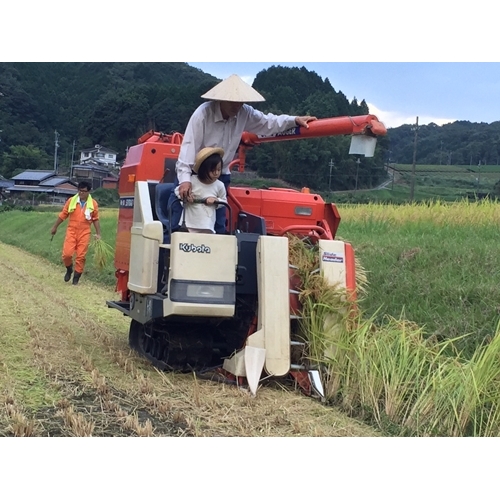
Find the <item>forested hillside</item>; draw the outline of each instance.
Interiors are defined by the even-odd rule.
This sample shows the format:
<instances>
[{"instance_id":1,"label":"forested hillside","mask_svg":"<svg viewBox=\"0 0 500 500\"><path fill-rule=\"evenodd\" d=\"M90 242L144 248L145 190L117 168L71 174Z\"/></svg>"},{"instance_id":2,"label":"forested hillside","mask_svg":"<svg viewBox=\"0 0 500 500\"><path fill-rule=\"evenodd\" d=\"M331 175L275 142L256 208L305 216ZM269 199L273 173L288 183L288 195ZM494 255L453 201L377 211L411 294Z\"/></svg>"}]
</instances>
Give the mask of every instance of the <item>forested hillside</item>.
<instances>
[{"instance_id":1,"label":"forested hillside","mask_svg":"<svg viewBox=\"0 0 500 500\"><path fill-rule=\"evenodd\" d=\"M490 124L484 123L473 123L466 121L458 121L441 126L434 124L419 126L417 133L417 152L416 163L424 165L498 165L500 158L500 120ZM403 126L389 130L390 146L390 157L392 162L407 164L412 163L414 146L415 127L410 125Z\"/></svg>"},{"instance_id":2,"label":"forested hillside","mask_svg":"<svg viewBox=\"0 0 500 500\"><path fill-rule=\"evenodd\" d=\"M358 177L358 187L372 187L378 184L386 175L383 168L387 145L387 138L379 139L375 158L363 158L360 164L356 164L356 157L348 154L350 137L340 137L322 138L300 141L264 144L255 149L248 157L249 166L265 176L278 177L297 186L308 186L315 189L331 189L335 190L354 189ZM368 114L368 107L364 99L359 103L355 98L351 103L342 92L334 89L328 79L323 79L315 73L303 68L288 68L276 66L258 73L252 85L267 98L260 108L267 112L317 116L323 118L339 116Z\"/></svg>"},{"instance_id":3,"label":"forested hillside","mask_svg":"<svg viewBox=\"0 0 500 500\"><path fill-rule=\"evenodd\" d=\"M150 129L166 132L183 131L192 112L203 101L199 96L220 80L184 63L0 63L0 174L9 179L19 171L29 168L53 168L56 131L58 139L57 165L63 170L70 165L74 146L76 159L80 150L98 144L114 149L119 153L119 160L123 160L127 148L136 143L138 137ZM278 177L297 186L337 190L373 187L385 178L384 163L389 160L400 163L412 163L415 127L405 125L389 130L387 137L379 139L375 157L371 159L362 158L358 165L356 156L348 155L349 137L336 137L267 144L254 148L247 156L247 167L266 177ZM314 115L319 118L367 114L369 110L365 100L348 100L342 90L333 88L330 81L303 67L289 68L274 66L257 74L253 86L266 97L266 101L255 106L265 112ZM497 164L500 156L500 122L475 124L461 121L439 127L433 124L418 128L417 164Z\"/></svg>"},{"instance_id":4,"label":"forested hillside","mask_svg":"<svg viewBox=\"0 0 500 500\"><path fill-rule=\"evenodd\" d=\"M216 78L184 63L0 63L0 173L8 178L25 168L53 168L56 130L58 134L58 162L61 168L70 165L74 140L77 155L80 149L100 144L118 151L122 160L127 147L133 145L141 134L150 129L166 132L183 131L192 112L202 101L199 96L218 82ZM258 171L261 175L281 178L297 185L307 185L313 188L327 187L331 178L336 179L334 188L354 186L355 159L348 156L348 138L337 137L282 144L269 144L256 148L248 154L248 167ZM273 67L258 73L253 86L267 97L258 107L265 112L315 115L319 117L367 114L366 102L348 101L343 92L334 90L329 81L304 68ZM367 174L360 173L360 185L376 183L383 175L383 148L379 148L375 159L366 159L358 168Z\"/></svg>"},{"instance_id":5,"label":"forested hillside","mask_svg":"<svg viewBox=\"0 0 500 500\"><path fill-rule=\"evenodd\" d=\"M138 136L151 128L166 131L183 129L194 107L203 101L198 97L219 80L183 63L154 64L150 63L0 63L0 126L1 132L0 153L7 153L12 146L33 146L53 156L55 131L60 134L59 139L62 163L74 140L78 149L87 148L99 143L124 154L127 146L134 144Z\"/></svg>"}]
</instances>

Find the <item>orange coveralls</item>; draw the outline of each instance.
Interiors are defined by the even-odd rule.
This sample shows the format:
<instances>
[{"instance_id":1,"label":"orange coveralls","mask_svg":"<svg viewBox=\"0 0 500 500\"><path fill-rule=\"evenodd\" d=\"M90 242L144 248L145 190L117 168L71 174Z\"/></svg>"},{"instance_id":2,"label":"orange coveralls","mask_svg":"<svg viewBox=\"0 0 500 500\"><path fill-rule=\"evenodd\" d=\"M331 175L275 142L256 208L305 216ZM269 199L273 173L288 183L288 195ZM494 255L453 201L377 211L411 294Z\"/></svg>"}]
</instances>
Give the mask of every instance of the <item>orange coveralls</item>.
<instances>
[{"instance_id":1,"label":"orange coveralls","mask_svg":"<svg viewBox=\"0 0 500 500\"><path fill-rule=\"evenodd\" d=\"M94 221L99 219L98 209L98 205L95 199L93 199L94 210L90 213L90 220L85 219L86 202L82 210L80 203L77 203L75 210L69 214L68 210L71 199L69 197L63 209L58 216L60 219L64 220L69 217L68 225L63 245L62 256L63 263L67 267L73 264L73 256L76 251L75 268L75 272L79 273L83 273L86 259L86 255L90 241L91 235L91 226Z\"/></svg>"}]
</instances>

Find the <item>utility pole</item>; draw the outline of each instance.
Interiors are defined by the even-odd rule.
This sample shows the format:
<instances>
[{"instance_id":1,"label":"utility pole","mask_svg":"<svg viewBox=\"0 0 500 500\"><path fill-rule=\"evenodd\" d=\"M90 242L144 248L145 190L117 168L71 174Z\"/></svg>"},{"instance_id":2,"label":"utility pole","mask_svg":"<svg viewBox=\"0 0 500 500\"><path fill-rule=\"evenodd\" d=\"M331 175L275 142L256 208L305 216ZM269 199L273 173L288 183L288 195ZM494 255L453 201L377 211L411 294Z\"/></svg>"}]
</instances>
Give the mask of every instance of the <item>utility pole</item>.
<instances>
[{"instance_id":1,"label":"utility pole","mask_svg":"<svg viewBox=\"0 0 500 500\"><path fill-rule=\"evenodd\" d=\"M334 163L332 159L331 159L329 163L330 170L329 171L329 190L331 193L331 186L332 168L334 167Z\"/></svg>"},{"instance_id":2,"label":"utility pole","mask_svg":"<svg viewBox=\"0 0 500 500\"><path fill-rule=\"evenodd\" d=\"M416 118L416 124L414 130L415 130L414 141L413 159L412 168L411 190L410 197L410 201L413 202L414 198L415 173L416 163L417 142L418 130L418 115Z\"/></svg>"},{"instance_id":3,"label":"utility pole","mask_svg":"<svg viewBox=\"0 0 500 500\"><path fill-rule=\"evenodd\" d=\"M56 130L55 133L55 144L54 163L54 173L57 174L57 151L59 146L58 139L59 135Z\"/></svg>"},{"instance_id":4,"label":"utility pole","mask_svg":"<svg viewBox=\"0 0 500 500\"><path fill-rule=\"evenodd\" d=\"M73 175L73 168L74 160L75 144L75 140L73 141L72 154L71 158L70 175L70 180L72 179Z\"/></svg>"}]
</instances>

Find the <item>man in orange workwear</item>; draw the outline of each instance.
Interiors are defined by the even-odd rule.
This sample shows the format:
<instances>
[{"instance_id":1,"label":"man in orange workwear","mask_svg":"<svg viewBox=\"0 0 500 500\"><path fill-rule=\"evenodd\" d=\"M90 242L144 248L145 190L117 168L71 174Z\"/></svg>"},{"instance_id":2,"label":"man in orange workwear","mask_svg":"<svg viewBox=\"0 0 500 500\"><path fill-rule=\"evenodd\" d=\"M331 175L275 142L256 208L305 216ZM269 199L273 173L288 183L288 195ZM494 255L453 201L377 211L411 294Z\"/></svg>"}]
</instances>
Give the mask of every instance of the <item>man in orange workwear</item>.
<instances>
[{"instance_id":1,"label":"man in orange workwear","mask_svg":"<svg viewBox=\"0 0 500 500\"><path fill-rule=\"evenodd\" d=\"M58 227L65 219L69 217L69 221L63 246L62 259L67 271L64 277L65 282L69 281L73 273L73 256L76 252L75 267L75 271L73 277L72 284L77 285L84 269L86 257L91 237L91 224L93 223L95 230L95 237L100 240L100 227L97 202L90 195L91 186L87 181L83 181L78 184L78 193L68 200L51 230L51 234L55 235Z\"/></svg>"}]
</instances>

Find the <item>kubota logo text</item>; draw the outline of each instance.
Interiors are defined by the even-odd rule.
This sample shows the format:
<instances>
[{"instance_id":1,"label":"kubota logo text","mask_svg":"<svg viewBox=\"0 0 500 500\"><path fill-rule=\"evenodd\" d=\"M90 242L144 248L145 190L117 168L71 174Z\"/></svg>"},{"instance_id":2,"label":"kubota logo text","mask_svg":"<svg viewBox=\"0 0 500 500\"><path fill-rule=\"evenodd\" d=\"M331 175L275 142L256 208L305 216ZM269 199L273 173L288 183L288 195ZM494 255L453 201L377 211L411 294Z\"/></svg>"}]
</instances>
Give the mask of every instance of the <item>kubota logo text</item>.
<instances>
[{"instance_id":1,"label":"kubota logo text","mask_svg":"<svg viewBox=\"0 0 500 500\"><path fill-rule=\"evenodd\" d=\"M300 135L300 127L293 127L289 129L282 132L270 135L258 135L259 138L274 137L288 136L295 135Z\"/></svg>"},{"instance_id":2,"label":"kubota logo text","mask_svg":"<svg viewBox=\"0 0 500 500\"><path fill-rule=\"evenodd\" d=\"M179 243L179 249L184 252L203 253L210 253L211 251L210 247L203 245L203 244L199 246L193 244L183 243Z\"/></svg>"}]
</instances>

